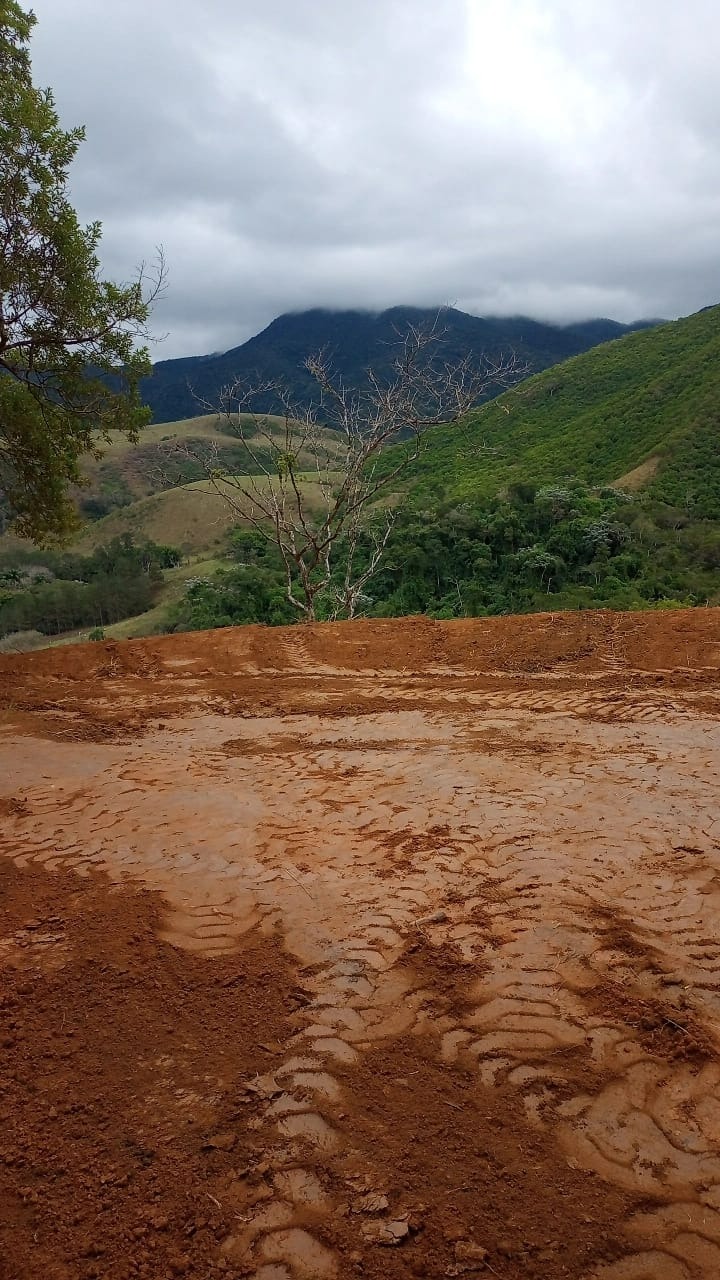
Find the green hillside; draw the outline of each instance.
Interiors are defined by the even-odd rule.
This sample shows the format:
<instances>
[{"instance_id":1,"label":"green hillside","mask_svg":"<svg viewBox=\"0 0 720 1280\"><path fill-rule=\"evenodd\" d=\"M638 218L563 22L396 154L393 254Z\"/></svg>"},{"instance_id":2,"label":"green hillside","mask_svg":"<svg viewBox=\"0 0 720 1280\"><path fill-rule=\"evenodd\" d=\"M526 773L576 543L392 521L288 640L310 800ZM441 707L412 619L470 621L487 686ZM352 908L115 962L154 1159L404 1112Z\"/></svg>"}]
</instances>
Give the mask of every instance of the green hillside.
<instances>
[{"instance_id":1,"label":"green hillside","mask_svg":"<svg viewBox=\"0 0 720 1280\"><path fill-rule=\"evenodd\" d=\"M137 444L118 434L106 447L100 459L87 458L83 470L88 485L76 494L81 513L92 520L117 512L140 499L200 480L211 470L240 474L257 473L262 467L271 465L270 442L282 448L284 420L269 414L262 418L263 439L259 439L259 429L248 414L243 417L243 436L253 442L253 458L239 435L234 423L216 414L208 414L183 420L152 425L143 430ZM334 433L326 432L328 451L332 452L335 441ZM300 462L312 468L314 459L300 452ZM134 517L128 515L129 528Z\"/></svg>"},{"instance_id":2,"label":"green hillside","mask_svg":"<svg viewBox=\"0 0 720 1280\"><path fill-rule=\"evenodd\" d=\"M713 307L682 320L628 335L579 355L538 375L481 408L460 427L437 429L428 435L422 455L414 467L410 483L415 501L425 501L433 495L457 501L490 498L512 483L547 484L571 475L590 485L611 484L650 459L648 490L657 498L681 506L699 518L720 518L720 307Z\"/></svg>"},{"instance_id":3,"label":"green hillside","mask_svg":"<svg viewBox=\"0 0 720 1280\"><path fill-rule=\"evenodd\" d=\"M383 616L422 611L441 616L605 606L620 608L662 607L677 601L698 605L720 601L720 306L679 321L622 337L539 374L470 415L462 424L429 432L408 476L405 501L371 589L368 611ZM398 455L390 449L381 464L390 470Z\"/></svg>"},{"instance_id":4,"label":"green hillside","mask_svg":"<svg viewBox=\"0 0 720 1280\"><path fill-rule=\"evenodd\" d=\"M224 545L229 530L241 522L248 501L227 485L228 498L232 499L232 506L205 480L165 489L142 498L96 521L87 524L73 545L80 554L86 554L119 536L130 533L136 542L147 540L172 544L186 556L216 549ZM322 495L315 471L299 474L298 480L311 508L322 502ZM264 476L255 476L254 482L261 493L267 488L268 482ZM249 483L248 478L238 471L235 475L238 483Z\"/></svg>"},{"instance_id":5,"label":"green hillside","mask_svg":"<svg viewBox=\"0 0 720 1280\"><path fill-rule=\"evenodd\" d=\"M400 507L381 563L362 600L363 613L380 617L422 612L441 617L586 607L637 608L720 602L720 306L680 321L624 336L533 377L455 426L429 431L402 493L383 499ZM89 495L102 498L104 485L124 486L129 496L86 524L67 562L5 538L0 541L0 644L15 644L11 634L24 628L33 644L97 624L119 635L247 622L291 621L279 557L260 537L234 527L245 522L182 466L194 466L193 453L207 446L238 471L240 441L212 416L149 428L138 447L119 440L90 473ZM161 465L170 458L182 468L173 482ZM316 472L304 477L309 500L315 496ZM359 558L373 556L370 531ZM108 578L107 564L118 562L116 585ZM391 449L379 463L390 469L397 454ZM335 573L343 575L343 547L339 547ZM376 509L368 521L383 519Z\"/></svg>"}]
</instances>

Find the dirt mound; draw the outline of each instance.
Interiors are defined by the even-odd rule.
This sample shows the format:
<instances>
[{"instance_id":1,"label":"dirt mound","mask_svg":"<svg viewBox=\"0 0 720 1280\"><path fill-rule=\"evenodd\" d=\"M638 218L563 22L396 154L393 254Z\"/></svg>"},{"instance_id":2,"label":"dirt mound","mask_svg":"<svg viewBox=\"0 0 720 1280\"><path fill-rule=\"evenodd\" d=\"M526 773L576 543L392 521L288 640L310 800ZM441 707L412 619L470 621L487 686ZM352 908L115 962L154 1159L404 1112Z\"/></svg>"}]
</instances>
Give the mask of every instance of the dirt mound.
<instances>
[{"instance_id":1,"label":"dirt mound","mask_svg":"<svg viewBox=\"0 0 720 1280\"><path fill-rule=\"evenodd\" d=\"M253 626L123 642L107 642L47 649L31 655L0 656L0 715L5 723L68 740L102 741L136 735L147 723L196 711L198 705L234 715L289 711L335 717L372 710L381 695L386 706L433 705L444 694L448 702L465 687L534 689L540 698L563 684L607 685L615 692L605 700L605 714L611 716L613 696L621 713L625 690L649 689L667 696L673 688L691 688L715 698L720 658L720 609L631 614L594 612L437 622L423 618L279 628ZM366 680L369 675L382 679L377 689Z\"/></svg>"},{"instance_id":2,"label":"dirt mound","mask_svg":"<svg viewBox=\"0 0 720 1280\"><path fill-rule=\"evenodd\" d=\"M255 628L44 652L0 660L0 1037L0 1277L4 1280L169 1280L174 1276L326 1280L495 1275L507 1280L707 1280L720 1274L720 828L716 795L720 749L720 613L703 610L637 615L582 614L435 624L424 619L275 630Z\"/></svg>"},{"instance_id":3,"label":"dirt mound","mask_svg":"<svg viewBox=\"0 0 720 1280\"><path fill-rule=\"evenodd\" d=\"M636 613L596 611L443 621L420 618L393 619L279 628L252 626L131 641L56 647L31 656L11 655L0 659L0 672L5 679L50 676L72 680L102 679L110 675L168 674L190 665L195 675L251 673L274 668L299 674L380 671L425 674L434 667L462 672L542 672L563 664L578 672L598 672L598 663L616 662L642 672L693 671L720 667L720 609L690 609Z\"/></svg>"}]
</instances>

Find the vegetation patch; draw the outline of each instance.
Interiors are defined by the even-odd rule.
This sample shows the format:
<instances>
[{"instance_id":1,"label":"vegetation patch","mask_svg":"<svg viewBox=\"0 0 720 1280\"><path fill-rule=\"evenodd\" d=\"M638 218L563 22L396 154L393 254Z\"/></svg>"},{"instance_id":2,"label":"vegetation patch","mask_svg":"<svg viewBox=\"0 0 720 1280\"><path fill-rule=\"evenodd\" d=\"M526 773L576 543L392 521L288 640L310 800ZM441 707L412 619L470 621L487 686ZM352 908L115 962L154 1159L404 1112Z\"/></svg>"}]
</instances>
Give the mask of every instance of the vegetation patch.
<instances>
[{"instance_id":1,"label":"vegetation patch","mask_svg":"<svg viewBox=\"0 0 720 1280\"><path fill-rule=\"evenodd\" d=\"M89 627L102 631L105 626L126 617L142 613L151 607L162 584L164 569L179 563L180 553L174 548L149 541L136 545L130 535L126 534L98 548L89 556L49 550L24 551L0 557L0 638L8 637L10 647L32 648L31 639L37 632L44 636L58 635L74 628ZM18 633L20 637L13 646L12 637Z\"/></svg>"}]
</instances>

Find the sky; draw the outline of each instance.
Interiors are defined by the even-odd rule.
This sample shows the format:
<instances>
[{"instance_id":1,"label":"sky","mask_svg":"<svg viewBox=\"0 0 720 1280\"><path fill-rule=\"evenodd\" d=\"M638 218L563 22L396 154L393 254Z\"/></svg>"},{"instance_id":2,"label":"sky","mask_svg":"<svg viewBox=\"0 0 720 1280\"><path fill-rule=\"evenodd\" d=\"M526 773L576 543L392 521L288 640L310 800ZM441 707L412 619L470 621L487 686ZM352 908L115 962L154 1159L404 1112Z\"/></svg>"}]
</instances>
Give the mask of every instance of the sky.
<instances>
[{"instance_id":1,"label":"sky","mask_svg":"<svg viewBox=\"0 0 720 1280\"><path fill-rule=\"evenodd\" d=\"M223 350L243 342L283 312L317 306L379 309L397 304L454 305L478 315L519 314L561 322L603 315L624 321L683 315L720 300L720 94L717 75L720 13L716 0L228 0L31 0L38 20L31 46L36 84L52 86L63 125L85 124L86 138L71 169L71 195L82 220L103 222L103 269L123 281L162 244L169 268L166 292L154 312L153 360Z\"/></svg>"}]
</instances>

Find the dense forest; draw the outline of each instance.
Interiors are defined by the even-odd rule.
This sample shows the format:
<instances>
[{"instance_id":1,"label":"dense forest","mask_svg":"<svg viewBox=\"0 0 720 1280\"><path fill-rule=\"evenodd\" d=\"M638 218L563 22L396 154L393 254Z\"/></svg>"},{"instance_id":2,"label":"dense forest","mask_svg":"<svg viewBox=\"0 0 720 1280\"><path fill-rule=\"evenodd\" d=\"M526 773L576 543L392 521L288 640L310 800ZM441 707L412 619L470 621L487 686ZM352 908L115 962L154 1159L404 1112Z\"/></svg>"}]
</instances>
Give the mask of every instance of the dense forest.
<instances>
[{"instance_id":1,"label":"dense forest","mask_svg":"<svg viewBox=\"0 0 720 1280\"><path fill-rule=\"evenodd\" d=\"M613 486L589 487L578 479L540 486L528 481L514 481L503 494L483 501L427 505L407 503L399 510L386 552L360 603L363 615L382 617L421 613L442 618L576 608L649 608L717 602L720 579L720 522L702 518L680 502L673 505L649 491L633 493ZM179 549L145 540L136 544L128 533L96 548L89 556L60 551L25 550L0 555L0 637L29 631L51 636L89 627L100 636L105 627L151 610L161 596L167 570L175 570L183 557ZM229 535L220 564L216 559L212 573L187 573L181 594L169 602L155 630L192 630L257 622L273 625L292 623L298 617L287 599L284 570L276 549L260 533L238 526ZM334 570L339 582L345 570L345 548L340 543ZM372 549L369 536L360 551L360 568Z\"/></svg>"},{"instance_id":2,"label":"dense forest","mask_svg":"<svg viewBox=\"0 0 720 1280\"><path fill-rule=\"evenodd\" d=\"M163 569L179 564L180 554L176 549L148 542L136 546L130 535L124 535L98 548L88 557L65 551L16 551L0 555L0 638L11 633L34 631L49 636L88 626L99 630L123 618L141 613L151 607L163 582Z\"/></svg>"},{"instance_id":3,"label":"dense forest","mask_svg":"<svg viewBox=\"0 0 720 1280\"><path fill-rule=\"evenodd\" d=\"M378 573L370 582L361 610L367 617L424 613L440 618L574 608L641 608L703 603L717 596L720 567L720 526L713 521L693 521L685 511L654 499L609 487L591 490L578 481L538 487L530 483L515 482L506 496L477 504L468 503L425 510L405 508L398 518ZM208 628L257 621L275 625L295 620L286 596L280 559L260 535L238 529L230 542L234 564L192 582L167 621L172 629ZM338 581L345 570L341 546L336 568Z\"/></svg>"}]
</instances>

